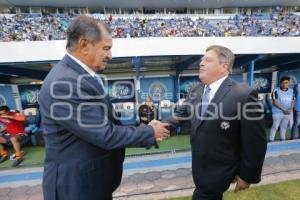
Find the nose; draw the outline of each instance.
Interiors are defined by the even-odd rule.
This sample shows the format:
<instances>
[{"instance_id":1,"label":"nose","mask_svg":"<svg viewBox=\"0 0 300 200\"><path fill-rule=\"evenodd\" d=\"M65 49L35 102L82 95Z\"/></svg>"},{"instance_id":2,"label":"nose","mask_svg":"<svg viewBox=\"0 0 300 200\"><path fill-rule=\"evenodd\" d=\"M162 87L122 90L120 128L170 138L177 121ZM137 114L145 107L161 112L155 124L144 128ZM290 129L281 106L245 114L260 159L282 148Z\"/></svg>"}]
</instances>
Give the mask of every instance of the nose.
<instances>
[{"instance_id":1,"label":"nose","mask_svg":"<svg viewBox=\"0 0 300 200\"><path fill-rule=\"evenodd\" d=\"M111 50L109 51L107 56L110 61L112 58L112 54Z\"/></svg>"},{"instance_id":2,"label":"nose","mask_svg":"<svg viewBox=\"0 0 300 200\"><path fill-rule=\"evenodd\" d=\"M204 60L200 61L199 66L199 68L203 66L204 66L204 61L202 61Z\"/></svg>"}]
</instances>

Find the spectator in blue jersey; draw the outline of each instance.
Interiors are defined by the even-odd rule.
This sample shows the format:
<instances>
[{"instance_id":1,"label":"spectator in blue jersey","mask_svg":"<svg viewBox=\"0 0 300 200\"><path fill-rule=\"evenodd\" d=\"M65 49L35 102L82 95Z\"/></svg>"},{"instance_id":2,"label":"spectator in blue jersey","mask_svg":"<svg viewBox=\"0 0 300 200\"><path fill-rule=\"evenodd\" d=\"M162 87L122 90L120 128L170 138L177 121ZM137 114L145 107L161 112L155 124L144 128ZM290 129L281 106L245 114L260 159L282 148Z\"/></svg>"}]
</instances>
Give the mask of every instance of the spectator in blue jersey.
<instances>
[{"instance_id":1,"label":"spectator in blue jersey","mask_svg":"<svg viewBox=\"0 0 300 200\"><path fill-rule=\"evenodd\" d=\"M294 111L295 115L294 116L294 121L290 139L294 139L298 138L299 131L300 119L300 82L298 82L294 87L295 102Z\"/></svg>"},{"instance_id":2,"label":"spectator in blue jersey","mask_svg":"<svg viewBox=\"0 0 300 200\"><path fill-rule=\"evenodd\" d=\"M286 132L292 113L292 111L294 103L294 94L293 89L289 88L290 77L285 76L280 79L280 87L275 89L274 90L272 94L272 113L273 123L272 127L270 131L269 142L273 142L278 128L280 125L280 140L283 141L286 139Z\"/></svg>"}]
</instances>

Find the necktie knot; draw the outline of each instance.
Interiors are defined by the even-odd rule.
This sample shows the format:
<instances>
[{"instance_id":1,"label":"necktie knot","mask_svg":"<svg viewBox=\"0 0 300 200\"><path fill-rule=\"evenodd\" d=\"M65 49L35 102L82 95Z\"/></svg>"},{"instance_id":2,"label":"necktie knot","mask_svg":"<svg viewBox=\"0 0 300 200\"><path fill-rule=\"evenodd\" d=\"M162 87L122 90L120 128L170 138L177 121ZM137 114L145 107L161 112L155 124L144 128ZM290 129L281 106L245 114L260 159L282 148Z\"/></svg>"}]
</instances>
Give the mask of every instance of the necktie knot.
<instances>
[{"instance_id":1,"label":"necktie knot","mask_svg":"<svg viewBox=\"0 0 300 200\"><path fill-rule=\"evenodd\" d=\"M205 93L209 93L211 90L210 86L206 86Z\"/></svg>"}]
</instances>

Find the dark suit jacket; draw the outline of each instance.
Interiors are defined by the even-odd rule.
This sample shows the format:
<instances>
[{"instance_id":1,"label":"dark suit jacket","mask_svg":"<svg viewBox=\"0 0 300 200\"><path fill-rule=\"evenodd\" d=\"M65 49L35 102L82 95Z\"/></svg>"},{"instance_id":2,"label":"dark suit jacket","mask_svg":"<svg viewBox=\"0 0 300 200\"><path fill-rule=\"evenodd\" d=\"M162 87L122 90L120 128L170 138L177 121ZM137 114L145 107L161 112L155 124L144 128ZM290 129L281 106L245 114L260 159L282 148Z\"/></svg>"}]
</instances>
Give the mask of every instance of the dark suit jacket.
<instances>
[{"instance_id":1,"label":"dark suit jacket","mask_svg":"<svg viewBox=\"0 0 300 200\"><path fill-rule=\"evenodd\" d=\"M193 176L196 187L202 191L218 193L225 191L233 180L236 175L240 176L243 180L249 183L258 183L260 180L263 162L265 157L267 141L262 118L256 119L262 116L263 108L258 110L257 97L258 95L256 90L251 90L246 84L238 84L229 78L226 78L219 88L207 109L207 111L204 115L205 117L212 116L210 113L214 111L216 107L210 104L215 103L218 105L219 111L214 119L208 120L202 120L196 117L196 113L201 113L197 108L201 109L202 96L205 85L201 83L192 88L185 102L185 104L175 111L176 118L172 117L166 120L174 128L180 124L183 120L190 120L192 132L191 138L192 154L192 162ZM238 106L243 107L247 103L252 104L240 110L246 112L248 117L257 118L248 121L244 115L234 118L238 113ZM226 117L231 117L232 119L220 117L221 114ZM247 112L247 109L251 110L255 112Z\"/></svg>"},{"instance_id":2,"label":"dark suit jacket","mask_svg":"<svg viewBox=\"0 0 300 200\"><path fill-rule=\"evenodd\" d=\"M104 92L100 84L72 59L67 55L48 74L41 89L39 99L46 150L46 156L44 166L43 191L45 200L102 200L111 199L112 192L119 186L122 174L122 166L124 158L124 148L129 146L148 147L152 146L155 142L154 131L151 126L146 126L141 128L118 126L116 121L113 116L113 108L107 96L103 96Z\"/></svg>"}]
</instances>

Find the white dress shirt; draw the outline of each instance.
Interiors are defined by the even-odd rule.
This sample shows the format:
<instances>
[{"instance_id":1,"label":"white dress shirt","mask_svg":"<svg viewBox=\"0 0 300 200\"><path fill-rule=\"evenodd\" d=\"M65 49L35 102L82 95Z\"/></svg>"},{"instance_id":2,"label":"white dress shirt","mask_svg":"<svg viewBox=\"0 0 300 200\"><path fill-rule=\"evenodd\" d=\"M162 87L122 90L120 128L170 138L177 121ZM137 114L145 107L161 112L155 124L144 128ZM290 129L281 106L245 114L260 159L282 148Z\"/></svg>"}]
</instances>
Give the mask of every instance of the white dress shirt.
<instances>
[{"instance_id":1,"label":"white dress shirt","mask_svg":"<svg viewBox=\"0 0 300 200\"><path fill-rule=\"evenodd\" d=\"M95 77L96 73L86 65L78 59L73 56L69 53L66 54L70 57L76 62L87 72L93 77Z\"/></svg>"},{"instance_id":2,"label":"white dress shirt","mask_svg":"<svg viewBox=\"0 0 300 200\"><path fill-rule=\"evenodd\" d=\"M209 94L209 104L213 98L214 98L215 94L223 82L228 76L225 76L221 78L214 82L209 85L209 86L211 90ZM203 94L204 94L206 90L207 86L206 84L203 92Z\"/></svg>"},{"instance_id":3,"label":"white dress shirt","mask_svg":"<svg viewBox=\"0 0 300 200\"><path fill-rule=\"evenodd\" d=\"M104 83L103 82L99 75L94 71L91 69L86 65L78 59L73 56L69 53L67 51L67 55L73 59L73 60L79 64L79 66L80 66L94 78L98 79L97 80L104 90L105 91Z\"/></svg>"}]
</instances>

